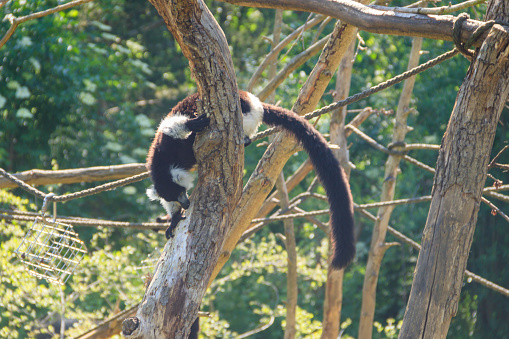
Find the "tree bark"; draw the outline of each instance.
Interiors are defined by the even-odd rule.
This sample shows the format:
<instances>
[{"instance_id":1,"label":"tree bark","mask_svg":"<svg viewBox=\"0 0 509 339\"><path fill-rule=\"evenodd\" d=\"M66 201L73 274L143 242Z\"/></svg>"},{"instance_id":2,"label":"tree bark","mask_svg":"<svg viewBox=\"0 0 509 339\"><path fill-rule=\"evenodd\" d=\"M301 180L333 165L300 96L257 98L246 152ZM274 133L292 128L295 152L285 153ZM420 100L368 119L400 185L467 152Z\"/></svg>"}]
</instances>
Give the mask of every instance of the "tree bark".
<instances>
[{"instance_id":1,"label":"tree bark","mask_svg":"<svg viewBox=\"0 0 509 339\"><path fill-rule=\"evenodd\" d=\"M28 184L36 185L64 184L113 180L121 179L146 172L146 165L137 163L139 164L131 164L108 166L102 166L83 168L59 170L46 170L34 169L14 174L14 176ZM0 176L0 189L5 188L15 188L19 186L4 177Z\"/></svg>"},{"instance_id":2,"label":"tree bark","mask_svg":"<svg viewBox=\"0 0 509 339\"><path fill-rule=\"evenodd\" d=\"M339 334L341 321L342 297L342 286L344 274L344 270L334 270L330 267L328 267L324 301L324 312L321 339L333 339L338 338ZM330 142L339 146L339 149L334 152L337 158L338 157L348 179L350 178L351 168L349 164L349 158L347 146L346 132L344 127L347 113L347 106L344 106L339 109L331 113L330 134ZM353 59L356 45L354 40L345 54L338 68L336 83L336 89L334 97L335 101L342 100L349 96L351 81L351 76L353 65ZM332 247L329 240L329 258L332 254Z\"/></svg>"},{"instance_id":3,"label":"tree bark","mask_svg":"<svg viewBox=\"0 0 509 339\"><path fill-rule=\"evenodd\" d=\"M422 239L422 246L419 256L411 292L399 338L445 338L452 318L456 313L465 269L475 227L483 188L487 174L487 167L499 117L509 94L509 31L506 26L495 25L489 33L481 48L476 52L464 82L460 89L440 150L434 182L431 205ZM494 19L509 20L509 10L506 0L494 0L488 7L487 20Z\"/></svg>"},{"instance_id":4,"label":"tree bark","mask_svg":"<svg viewBox=\"0 0 509 339\"><path fill-rule=\"evenodd\" d=\"M178 225L174 237L168 241L157 264L154 275L135 318L126 319L123 324L123 335L127 338L188 338L190 326L194 321L212 271L217 261L225 234L230 227L231 216L237 205L241 192L243 161L241 115L236 78L227 43L222 31L202 0L151 0L182 49L183 53L190 62L190 69L196 80L201 99L197 112L210 114L211 124L206 133L198 134L195 143L195 153L198 165L199 180L193 193L191 205L187 212L187 218Z\"/></svg>"},{"instance_id":5,"label":"tree bark","mask_svg":"<svg viewBox=\"0 0 509 339\"><path fill-rule=\"evenodd\" d=\"M456 17L449 15L428 15L404 13L398 12L393 8L381 9L381 6L371 7L353 1L343 0L288 0L218 0L221 1L244 6L266 8L272 8L310 12L326 15L340 20L344 23L354 26L361 30L373 33L429 38L439 40L453 41L453 25ZM484 23L469 19L462 26L460 40L465 43L476 29ZM486 36L485 33L473 46L479 46Z\"/></svg>"},{"instance_id":6,"label":"tree bark","mask_svg":"<svg viewBox=\"0 0 509 339\"><path fill-rule=\"evenodd\" d=\"M376 303L376 290L380 269L385 252L388 247L385 241L386 234L389 224L390 217L394 208L394 205L379 208L376 221L375 220L369 254L363 286L362 301L359 329L359 338L372 338L373 325ZM408 131L407 120L409 112L409 105L415 81L415 77L411 77L405 81L401 95L399 100L396 115L392 141L394 145L399 144L403 146L405 136ZM399 170L399 166L402 156L393 155L389 155L385 165L385 171L380 202L393 201L396 187L396 180ZM410 55L407 69L411 69L418 66L419 62L420 51L422 46L422 38L414 38Z\"/></svg>"}]
</instances>

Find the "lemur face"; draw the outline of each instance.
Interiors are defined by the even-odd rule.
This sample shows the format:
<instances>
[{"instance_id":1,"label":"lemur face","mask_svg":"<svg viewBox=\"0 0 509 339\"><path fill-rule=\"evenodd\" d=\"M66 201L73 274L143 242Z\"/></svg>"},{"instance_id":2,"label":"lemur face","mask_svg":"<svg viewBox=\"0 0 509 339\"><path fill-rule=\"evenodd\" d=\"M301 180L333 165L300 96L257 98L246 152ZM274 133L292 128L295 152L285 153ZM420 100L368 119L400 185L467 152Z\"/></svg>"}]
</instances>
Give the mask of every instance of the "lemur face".
<instances>
[{"instance_id":1,"label":"lemur face","mask_svg":"<svg viewBox=\"0 0 509 339\"><path fill-rule=\"evenodd\" d=\"M189 208L190 204L190 202L185 189L183 189L179 194L177 200L181 205L182 207L183 208L187 210Z\"/></svg>"}]
</instances>

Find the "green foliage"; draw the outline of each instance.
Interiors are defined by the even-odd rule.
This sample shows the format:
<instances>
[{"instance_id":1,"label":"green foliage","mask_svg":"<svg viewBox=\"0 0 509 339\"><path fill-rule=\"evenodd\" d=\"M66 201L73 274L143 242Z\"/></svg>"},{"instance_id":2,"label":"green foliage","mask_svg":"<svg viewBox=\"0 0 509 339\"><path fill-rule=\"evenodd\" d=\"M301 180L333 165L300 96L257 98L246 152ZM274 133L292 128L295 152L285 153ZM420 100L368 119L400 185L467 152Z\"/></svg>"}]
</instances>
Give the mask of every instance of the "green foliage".
<instances>
[{"instance_id":1,"label":"green foliage","mask_svg":"<svg viewBox=\"0 0 509 339\"><path fill-rule=\"evenodd\" d=\"M125 246L116 251L108 243L112 234L111 230L102 229L87 243L90 253L84 257L77 270L64 287L48 283L29 275L25 270L23 264L12 254L19 245L30 225L25 223L0 221L0 226L4 231L0 235L0 279L2 286L0 290L0 338L27 338L48 330L50 324L53 328L60 326L59 319L62 305L60 292L64 294L65 318L73 320L74 326L69 333L79 334L89 329L97 319L103 319L121 310L132 306L141 300L144 291L143 278L137 268L148 253L142 249L155 248L159 243L160 237L152 233L132 239L132 246ZM8 208L25 211L29 208L33 210L37 207L29 204L28 200L19 198L4 190L0 190L0 208L4 209Z\"/></svg>"},{"instance_id":2,"label":"green foliage","mask_svg":"<svg viewBox=\"0 0 509 339\"><path fill-rule=\"evenodd\" d=\"M97 1L22 24L0 52L0 166L14 172L35 168L57 169L142 162L158 122L175 103L196 90L187 61L150 2L114 1ZM90 251L63 290L27 275L12 251L17 247L29 224L2 221L0 237L0 338L27 338L44 331L58 332L62 292L65 298L65 317L76 321L66 335L76 336L103 319L140 301L144 291L142 261L165 241L161 234L130 230L75 227ZM286 250L276 234L284 231L281 223L272 223L238 247L203 301L202 309L211 312L213 318L201 320L202 337L232 338L274 321L267 329L252 336L256 338L281 338L285 327L286 273ZM418 76L411 105L415 110L407 120L413 130L406 136L409 143L439 143L447 125L457 92L468 67L468 60L457 57ZM299 302L297 311L298 337L315 338L320 336L326 273L328 243L325 233L309 223L297 218L296 227ZM206 1L224 31L229 43L240 87L244 88L253 72L270 49L274 11ZM405 244L386 251L378 282L374 338L393 338L397 336L409 294L418 253ZM484 338L487 333L502 338L509 330L507 321L508 307L497 294L475 283L467 282L449 332L449 338ZM355 57L351 93L356 93L405 71L411 38L376 35L360 32L365 48L358 51ZM150 204L143 193L149 182L141 182L127 187L58 205L59 215L134 221L152 220L162 209L156 204ZM509 240L502 218L492 216L488 208L482 207L468 265L471 270L502 285L508 280ZM358 238L356 263L345 271L342 316L342 338L357 337L363 281L373 222L357 215ZM381 193L386 157L353 134L349 139L351 160L355 165L351 178L353 196L357 203L377 202ZM426 220L429 202L395 207L390 224L415 240L419 240ZM402 163L395 198L417 197L430 194L434 176L406 163ZM316 61L316 56L287 79L276 91L276 100L284 107L290 108ZM393 115L373 115L360 128L385 146L392 141ZM348 107L353 110L370 106L376 109L395 110L402 86L398 85ZM42 202L18 190L0 191L1 208L38 211ZM315 28L301 35L296 42L282 52L278 65L279 70L293 57L330 32L333 26L331 21L317 38ZM19 16L50 8L61 2L54 0L9 1L0 11ZM422 63L452 48L452 43L424 40ZM309 14L284 11L283 36L303 24ZM265 149L254 145L246 149L246 181ZM507 114L503 114L498 128L493 157L502 147L509 136ZM85 189L93 184L51 185L41 189L59 194ZM436 163L437 151L413 151L410 155L431 166ZM301 152L291 157L285 168L285 176L290 175L307 157ZM310 199L301 206L306 210L327 209L326 202ZM324 115L317 124L321 132L328 133L329 117ZM312 181L309 176L291 194L304 192ZM330 104L333 96L326 94L321 104ZM492 170L491 174L503 179L505 172ZM10 24L2 20L0 31L5 32ZM265 77L255 88L255 92L266 83ZM507 204L497 203L502 210L507 210ZM327 216L319 216L321 222L327 222ZM317 187L316 192L323 194L323 188ZM500 163L509 163L507 155ZM332 82L326 93L334 89Z\"/></svg>"}]
</instances>

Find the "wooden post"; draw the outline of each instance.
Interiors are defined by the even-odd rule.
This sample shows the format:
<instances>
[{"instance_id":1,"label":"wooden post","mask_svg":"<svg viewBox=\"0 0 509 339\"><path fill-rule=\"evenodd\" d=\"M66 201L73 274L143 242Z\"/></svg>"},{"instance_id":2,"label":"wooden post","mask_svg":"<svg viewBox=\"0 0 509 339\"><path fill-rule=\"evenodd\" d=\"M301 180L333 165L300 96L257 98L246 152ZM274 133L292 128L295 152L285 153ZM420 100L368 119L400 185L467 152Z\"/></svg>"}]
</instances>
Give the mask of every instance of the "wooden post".
<instances>
[{"instance_id":1,"label":"wooden post","mask_svg":"<svg viewBox=\"0 0 509 339\"><path fill-rule=\"evenodd\" d=\"M434 182L431 205L422 239L422 246L419 256L410 296L399 338L445 338L452 318L456 313L468 256L474 232L492 146L499 117L509 94L509 29L505 26L495 25L482 45L475 55L464 82L458 94L455 106L440 149ZM509 17L509 9L505 0L496 0L489 4L487 19L499 19L507 21Z\"/></svg>"}]
</instances>

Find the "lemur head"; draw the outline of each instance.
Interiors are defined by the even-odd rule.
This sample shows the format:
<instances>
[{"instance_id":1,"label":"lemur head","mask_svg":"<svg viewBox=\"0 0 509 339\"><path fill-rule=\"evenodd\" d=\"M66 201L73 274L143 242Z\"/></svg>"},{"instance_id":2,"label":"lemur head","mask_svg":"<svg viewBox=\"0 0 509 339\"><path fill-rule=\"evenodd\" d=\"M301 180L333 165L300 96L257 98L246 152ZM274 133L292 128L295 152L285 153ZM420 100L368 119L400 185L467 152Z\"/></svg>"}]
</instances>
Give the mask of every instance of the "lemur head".
<instances>
[{"instance_id":1,"label":"lemur head","mask_svg":"<svg viewBox=\"0 0 509 339\"><path fill-rule=\"evenodd\" d=\"M190 202L186 191L185 188L182 188L181 192L178 193L178 196L177 201L181 204L182 208L186 209L187 210L189 208L190 204Z\"/></svg>"}]
</instances>

